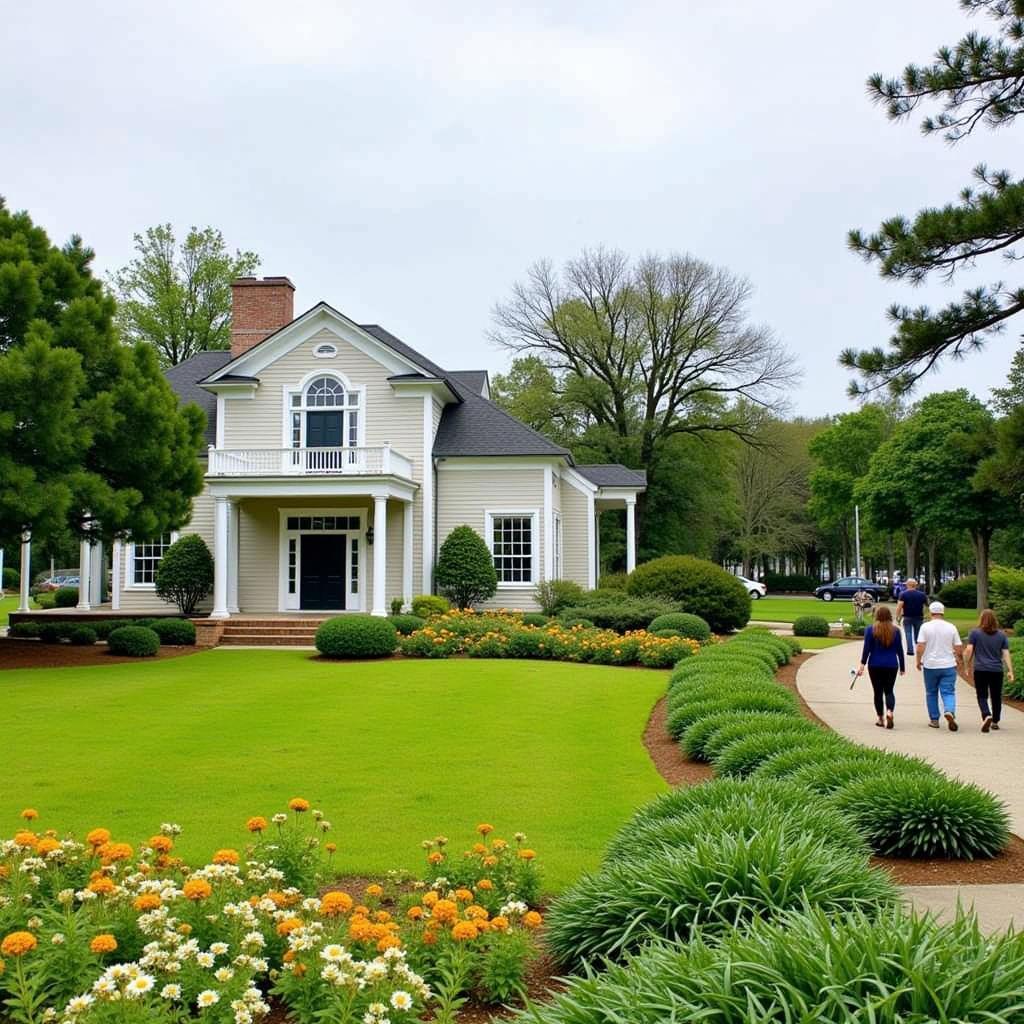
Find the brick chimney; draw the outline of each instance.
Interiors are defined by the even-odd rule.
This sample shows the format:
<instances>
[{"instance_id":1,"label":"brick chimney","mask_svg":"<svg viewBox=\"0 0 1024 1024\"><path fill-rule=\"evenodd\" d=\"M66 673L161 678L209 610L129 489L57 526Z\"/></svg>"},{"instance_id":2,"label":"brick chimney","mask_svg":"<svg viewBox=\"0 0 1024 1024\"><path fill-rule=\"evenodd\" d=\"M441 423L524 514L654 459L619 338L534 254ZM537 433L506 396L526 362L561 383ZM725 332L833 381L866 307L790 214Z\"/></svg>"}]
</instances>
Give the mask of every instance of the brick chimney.
<instances>
[{"instance_id":1,"label":"brick chimney","mask_svg":"<svg viewBox=\"0 0 1024 1024\"><path fill-rule=\"evenodd\" d=\"M294 284L286 277L266 277L262 279L247 277L232 281L232 306L231 351L232 358L236 358L294 319Z\"/></svg>"}]
</instances>

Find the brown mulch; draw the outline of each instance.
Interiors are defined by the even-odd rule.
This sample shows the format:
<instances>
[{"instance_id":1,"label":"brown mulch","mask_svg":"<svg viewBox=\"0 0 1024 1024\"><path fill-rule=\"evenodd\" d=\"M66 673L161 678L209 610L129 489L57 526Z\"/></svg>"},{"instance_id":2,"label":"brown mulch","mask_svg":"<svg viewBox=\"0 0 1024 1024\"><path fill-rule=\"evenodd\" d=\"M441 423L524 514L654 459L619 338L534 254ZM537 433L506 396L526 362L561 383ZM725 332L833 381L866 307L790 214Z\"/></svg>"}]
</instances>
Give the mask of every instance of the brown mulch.
<instances>
[{"instance_id":1,"label":"brown mulch","mask_svg":"<svg viewBox=\"0 0 1024 1024\"><path fill-rule=\"evenodd\" d=\"M169 659L193 654L201 649L194 646L161 646L155 656L143 659L109 654L106 643L98 643L91 646L73 646L67 643L46 644L34 639L0 638L0 669L51 668L101 666L127 662L135 663Z\"/></svg>"},{"instance_id":2,"label":"brown mulch","mask_svg":"<svg viewBox=\"0 0 1024 1024\"><path fill-rule=\"evenodd\" d=\"M1024 840L1014 835L1005 851L992 860L954 861L941 859L927 860L875 856L870 859L872 864L887 870L898 885L938 885L1024 883ZM678 743L668 734L666 698L661 698L653 709L644 732L644 743L658 772L670 785L695 785L713 777L713 771L709 765L695 762L686 757ZM802 712L808 719L825 728L826 724L812 711L797 689L796 679L800 666L815 655L806 653L797 656L776 672L776 680L796 695ZM1005 701L1010 704L1024 708L1021 702Z\"/></svg>"}]
</instances>

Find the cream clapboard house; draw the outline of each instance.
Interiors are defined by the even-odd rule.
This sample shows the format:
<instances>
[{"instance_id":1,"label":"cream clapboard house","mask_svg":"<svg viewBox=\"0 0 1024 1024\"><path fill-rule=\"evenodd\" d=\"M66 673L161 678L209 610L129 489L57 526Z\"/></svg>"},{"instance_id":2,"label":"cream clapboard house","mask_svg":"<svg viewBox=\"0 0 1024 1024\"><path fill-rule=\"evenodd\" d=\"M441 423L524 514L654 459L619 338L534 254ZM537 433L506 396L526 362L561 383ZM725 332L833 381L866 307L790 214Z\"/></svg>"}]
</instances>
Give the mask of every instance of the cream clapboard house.
<instances>
[{"instance_id":1,"label":"cream clapboard house","mask_svg":"<svg viewBox=\"0 0 1024 1024\"><path fill-rule=\"evenodd\" d=\"M446 371L377 325L358 325L323 301L293 319L293 284L287 278L241 279L234 284L231 351L205 351L166 372L181 401L199 403L208 416L204 490L195 500L192 521L182 532L199 533L215 555L215 588L206 608L212 618L250 615L358 611L386 615L392 600L432 592L437 549L454 527L466 523L486 537L501 582L490 606L532 610L538 581L562 577L595 587L599 554L596 516L604 509L626 507L628 568L635 563L634 507L645 475L618 465L575 465L569 453L490 402L486 371ZM176 533L147 542L120 543L112 553L111 611L134 614L172 611L154 593L155 568ZM94 555L83 557L82 611L98 589L86 581Z\"/></svg>"}]
</instances>

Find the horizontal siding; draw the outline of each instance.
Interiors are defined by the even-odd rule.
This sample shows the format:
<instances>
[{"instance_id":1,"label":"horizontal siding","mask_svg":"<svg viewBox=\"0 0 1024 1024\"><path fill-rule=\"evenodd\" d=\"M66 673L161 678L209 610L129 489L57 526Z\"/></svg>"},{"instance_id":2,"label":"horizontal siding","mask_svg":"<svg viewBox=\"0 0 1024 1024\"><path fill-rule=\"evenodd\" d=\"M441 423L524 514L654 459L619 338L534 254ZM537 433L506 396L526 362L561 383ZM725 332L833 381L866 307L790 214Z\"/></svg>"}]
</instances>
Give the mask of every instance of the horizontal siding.
<instances>
[{"instance_id":1,"label":"horizontal siding","mask_svg":"<svg viewBox=\"0 0 1024 1024\"><path fill-rule=\"evenodd\" d=\"M562 524L562 578L575 581L586 589L589 581L588 506L587 496L565 479L560 480Z\"/></svg>"}]
</instances>

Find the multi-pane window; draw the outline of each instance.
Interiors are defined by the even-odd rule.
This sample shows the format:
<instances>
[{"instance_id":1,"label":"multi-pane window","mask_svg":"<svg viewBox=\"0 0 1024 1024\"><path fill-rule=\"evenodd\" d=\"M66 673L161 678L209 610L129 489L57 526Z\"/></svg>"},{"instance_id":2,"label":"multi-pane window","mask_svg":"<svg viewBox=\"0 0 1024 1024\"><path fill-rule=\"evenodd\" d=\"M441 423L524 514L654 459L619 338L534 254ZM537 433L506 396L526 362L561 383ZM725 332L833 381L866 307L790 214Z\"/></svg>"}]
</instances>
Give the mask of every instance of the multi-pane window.
<instances>
[{"instance_id":1,"label":"multi-pane window","mask_svg":"<svg viewBox=\"0 0 1024 1024\"><path fill-rule=\"evenodd\" d=\"M350 578L350 585L353 593L358 592L359 566L359 541L358 536L352 536L351 541Z\"/></svg>"},{"instance_id":2,"label":"multi-pane window","mask_svg":"<svg viewBox=\"0 0 1024 1024\"><path fill-rule=\"evenodd\" d=\"M151 585L155 584L157 570L160 562L165 552L172 542L171 534L166 534L156 540L149 542L136 542L133 546L132 569L132 583L136 585Z\"/></svg>"},{"instance_id":3,"label":"multi-pane window","mask_svg":"<svg viewBox=\"0 0 1024 1024\"><path fill-rule=\"evenodd\" d=\"M316 531L327 530L331 531L338 530L358 530L360 526L360 520L358 516L288 516L286 526L287 530Z\"/></svg>"},{"instance_id":4,"label":"multi-pane window","mask_svg":"<svg viewBox=\"0 0 1024 1024\"><path fill-rule=\"evenodd\" d=\"M562 575L562 521L559 513L555 513L554 518L553 541L553 566L554 578L559 579Z\"/></svg>"},{"instance_id":5,"label":"multi-pane window","mask_svg":"<svg viewBox=\"0 0 1024 1024\"><path fill-rule=\"evenodd\" d=\"M288 594L295 594L297 587L297 542L295 537L288 540Z\"/></svg>"},{"instance_id":6,"label":"multi-pane window","mask_svg":"<svg viewBox=\"0 0 1024 1024\"><path fill-rule=\"evenodd\" d=\"M358 391L346 391L341 381L329 376L315 378L302 392L292 392L290 400L289 436L292 448L313 447L355 448L359 447L360 431L359 415L360 395ZM335 413L325 418L323 410L331 410ZM311 416L316 416L315 430L312 424ZM358 456L354 454L348 458L353 463Z\"/></svg>"},{"instance_id":7,"label":"multi-pane window","mask_svg":"<svg viewBox=\"0 0 1024 1024\"><path fill-rule=\"evenodd\" d=\"M322 377L314 380L308 387L306 393L306 405L313 408L342 406L346 404L346 397L344 389L340 382L330 377Z\"/></svg>"},{"instance_id":8,"label":"multi-pane window","mask_svg":"<svg viewBox=\"0 0 1024 1024\"><path fill-rule=\"evenodd\" d=\"M491 521L492 553L499 583L533 583L534 541L534 520L532 515L493 515Z\"/></svg>"}]
</instances>

